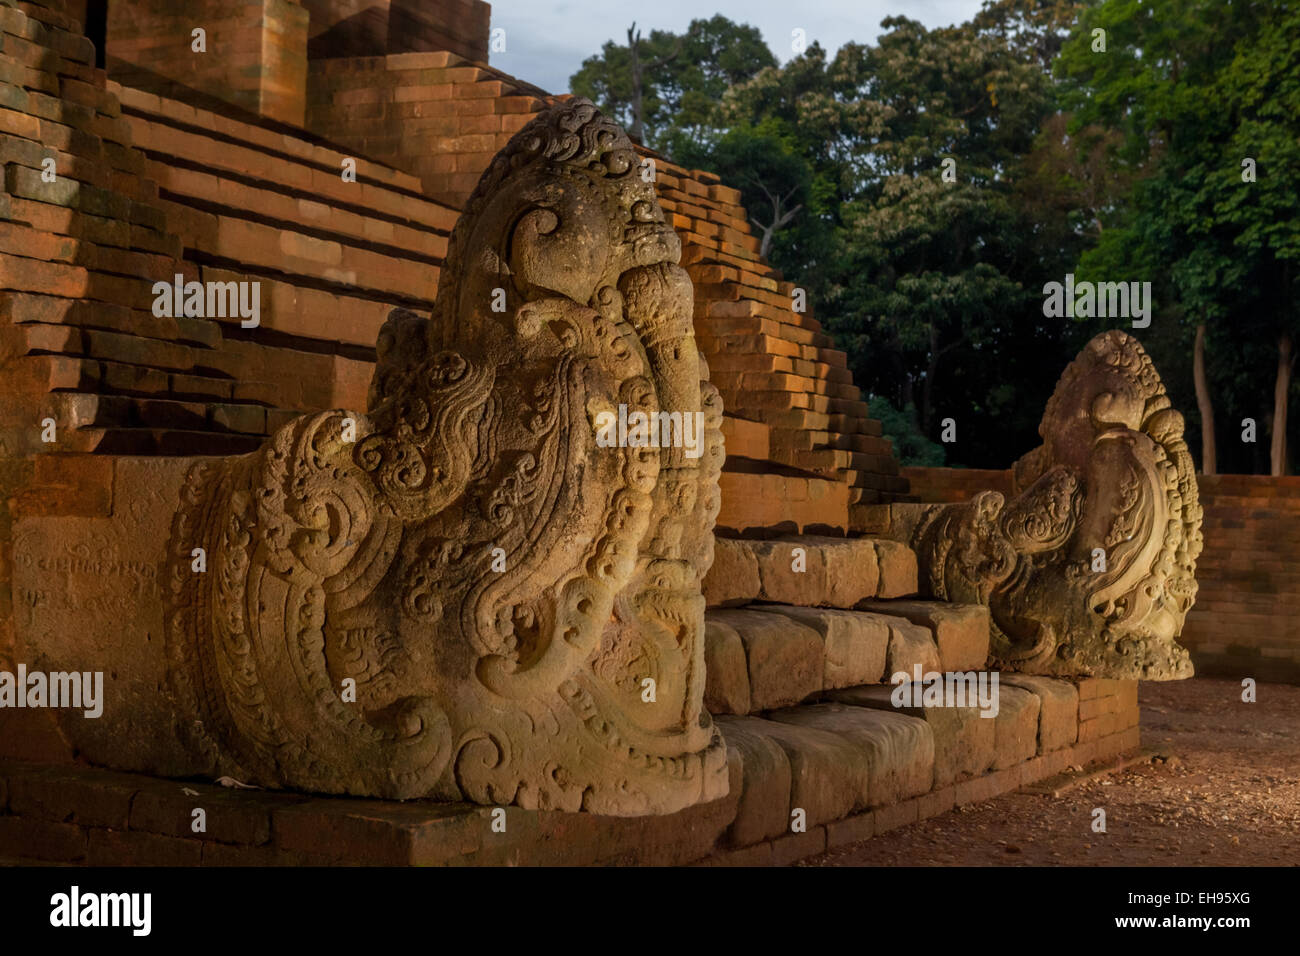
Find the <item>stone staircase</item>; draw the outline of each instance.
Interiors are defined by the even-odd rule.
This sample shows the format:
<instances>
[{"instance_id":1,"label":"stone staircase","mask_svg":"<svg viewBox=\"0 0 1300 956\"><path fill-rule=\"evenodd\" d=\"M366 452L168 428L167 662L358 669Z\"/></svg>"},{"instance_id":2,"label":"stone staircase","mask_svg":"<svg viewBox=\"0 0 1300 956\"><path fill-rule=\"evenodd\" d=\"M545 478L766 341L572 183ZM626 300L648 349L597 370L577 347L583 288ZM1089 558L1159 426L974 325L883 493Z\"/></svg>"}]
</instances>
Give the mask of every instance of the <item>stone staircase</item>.
<instances>
[{"instance_id":1,"label":"stone staircase","mask_svg":"<svg viewBox=\"0 0 1300 956\"><path fill-rule=\"evenodd\" d=\"M810 846L866 838L902 806L913 820L980 795L1015 789L1075 762L1076 745L1107 737L1106 754L1137 747L1136 682L1086 680L1081 682L999 673L996 715L985 718L978 706L894 706L890 676L898 672L983 672L989 651L989 619L986 607L917 599L917 558L907 546L888 539L791 536L773 539L718 539L713 567L706 579L706 706L717 720L728 743L739 804L724 841L743 863L775 856L794 860L805 832L791 826L801 816L808 833L820 828L823 836L802 841Z\"/></svg>"}]
</instances>

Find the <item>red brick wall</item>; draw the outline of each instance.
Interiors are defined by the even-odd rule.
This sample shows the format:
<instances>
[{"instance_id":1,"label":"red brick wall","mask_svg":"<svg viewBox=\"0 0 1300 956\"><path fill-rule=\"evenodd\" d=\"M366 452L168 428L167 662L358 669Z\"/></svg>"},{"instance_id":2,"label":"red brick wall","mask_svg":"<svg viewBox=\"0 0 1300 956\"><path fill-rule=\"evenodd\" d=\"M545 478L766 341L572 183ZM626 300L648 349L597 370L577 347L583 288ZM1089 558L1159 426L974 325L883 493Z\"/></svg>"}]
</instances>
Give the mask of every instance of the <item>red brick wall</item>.
<instances>
[{"instance_id":1,"label":"red brick wall","mask_svg":"<svg viewBox=\"0 0 1300 956\"><path fill-rule=\"evenodd\" d=\"M409 52L447 51L470 60L487 62L489 53L490 5L480 0L301 0L310 14L308 51L311 59L362 56L376 56Z\"/></svg>"},{"instance_id":2,"label":"red brick wall","mask_svg":"<svg viewBox=\"0 0 1300 956\"><path fill-rule=\"evenodd\" d=\"M968 500L980 491L995 490L1009 496L1012 492L1012 478L1010 470L993 470L907 467L902 469L902 474L909 482L912 496L922 502L948 503Z\"/></svg>"},{"instance_id":3,"label":"red brick wall","mask_svg":"<svg viewBox=\"0 0 1300 956\"><path fill-rule=\"evenodd\" d=\"M186 89L197 91L254 113L296 126L303 123L306 80L308 12L292 0L257 0L251 3L231 3L226 0L187 0L183 5L170 0L119 0L109 5L105 62L110 76L124 85L169 96L183 95ZM206 53L192 51L192 30L202 27L206 32Z\"/></svg>"},{"instance_id":4,"label":"red brick wall","mask_svg":"<svg viewBox=\"0 0 1300 956\"><path fill-rule=\"evenodd\" d=\"M1300 477L1233 475L1206 476L1198 476L1205 546L1197 566L1198 596L1181 640L1191 650L1198 672L1300 683Z\"/></svg>"}]
</instances>

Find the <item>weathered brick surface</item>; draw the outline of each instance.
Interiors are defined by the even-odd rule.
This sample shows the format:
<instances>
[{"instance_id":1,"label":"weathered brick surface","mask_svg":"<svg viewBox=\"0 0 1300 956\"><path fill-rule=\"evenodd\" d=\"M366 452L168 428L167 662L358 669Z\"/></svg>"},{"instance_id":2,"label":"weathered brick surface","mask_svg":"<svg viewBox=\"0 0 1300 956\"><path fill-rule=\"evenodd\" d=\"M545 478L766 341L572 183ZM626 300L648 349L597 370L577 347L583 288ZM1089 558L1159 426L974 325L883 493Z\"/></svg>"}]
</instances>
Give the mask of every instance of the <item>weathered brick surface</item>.
<instances>
[{"instance_id":1,"label":"weathered brick surface","mask_svg":"<svg viewBox=\"0 0 1300 956\"><path fill-rule=\"evenodd\" d=\"M703 581L702 588L708 606L712 607L733 604L745 604L757 599L762 592L757 555L741 541L719 538L715 542L713 563Z\"/></svg>"},{"instance_id":2,"label":"weathered brick surface","mask_svg":"<svg viewBox=\"0 0 1300 956\"><path fill-rule=\"evenodd\" d=\"M1004 770L1021 764L1036 756L1038 745L1039 716L1041 706L1039 697L1030 691L1011 685L999 685L999 707L997 715L993 721L996 729L994 770Z\"/></svg>"},{"instance_id":3,"label":"weathered brick surface","mask_svg":"<svg viewBox=\"0 0 1300 956\"><path fill-rule=\"evenodd\" d=\"M828 690L878 682L883 679L890 634L889 626L882 616L827 608L805 608L783 605L761 606L762 610L784 615L815 630L823 639L825 651L822 687Z\"/></svg>"},{"instance_id":4,"label":"weathered brick surface","mask_svg":"<svg viewBox=\"0 0 1300 956\"><path fill-rule=\"evenodd\" d=\"M916 685L912 706L895 707L893 699L895 688L889 686L857 687L835 692L827 696L832 700L859 707L868 707L923 719L929 724L934 740L934 788L945 788L957 780L984 773L993 765L996 755L996 718L981 717L979 708L973 707L926 706L917 701L921 696L920 685Z\"/></svg>"},{"instance_id":5,"label":"weathered brick surface","mask_svg":"<svg viewBox=\"0 0 1300 956\"><path fill-rule=\"evenodd\" d=\"M706 684L704 698L705 707L712 714L747 715L751 709L751 700L747 657L744 643L735 628L720 620L710 617L705 621L705 664Z\"/></svg>"},{"instance_id":6,"label":"weathered brick surface","mask_svg":"<svg viewBox=\"0 0 1300 956\"><path fill-rule=\"evenodd\" d=\"M733 628L739 635L744 647L748 672L751 710L760 711L792 705L821 690L824 668L824 648L822 640L815 631L789 618L753 610L721 609L709 612L711 618Z\"/></svg>"},{"instance_id":7,"label":"weathered brick surface","mask_svg":"<svg viewBox=\"0 0 1300 956\"><path fill-rule=\"evenodd\" d=\"M1035 694L1040 702L1038 737L1038 752L1044 754L1073 744L1077 741L1079 714L1078 691L1074 685L1067 681L1043 677L1008 673L1000 674L1001 684L1025 689ZM1132 709L1136 712L1137 703L1134 695ZM1133 682L1135 692L1137 682Z\"/></svg>"},{"instance_id":8,"label":"weathered brick surface","mask_svg":"<svg viewBox=\"0 0 1300 956\"><path fill-rule=\"evenodd\" d=\"M933 601L867 601L857 605L862 609L903 617L915 624L926 626L934 635L942 669L946 671L977 671L983 669L987 661L989 646L989 613L986 607L979 605L964 605Z\"/></svg>"},{"instance_id":9,"label":"weathered brick surface","mask_svg":"<svg viewBox=\"0 0 1300 956\"><path fill-rule=\"evenodd\" d=\"M851 742L858 752L865 755L870 783L866 796L866 807L888 806L929 791L933 787L935 751L933 731L925 721L912 716L834 703L785 709L771 714L772 720L835 734Z\"/></svg>"},{"instance_id":10,"label":"weathered brick surface","mask_svg":"<svg viewBox=\"0 0 1300 956\"><path fill-rule=\"evenodd\" d=\"M792 787L791 763L784 749L763 730L769 723L755 718L724 718L718 721L728 745L729 755L734 755L742 770L738 808L727 837L729 844L741 846L775 838L789 831Z\"/></svg>"}]
</instances>

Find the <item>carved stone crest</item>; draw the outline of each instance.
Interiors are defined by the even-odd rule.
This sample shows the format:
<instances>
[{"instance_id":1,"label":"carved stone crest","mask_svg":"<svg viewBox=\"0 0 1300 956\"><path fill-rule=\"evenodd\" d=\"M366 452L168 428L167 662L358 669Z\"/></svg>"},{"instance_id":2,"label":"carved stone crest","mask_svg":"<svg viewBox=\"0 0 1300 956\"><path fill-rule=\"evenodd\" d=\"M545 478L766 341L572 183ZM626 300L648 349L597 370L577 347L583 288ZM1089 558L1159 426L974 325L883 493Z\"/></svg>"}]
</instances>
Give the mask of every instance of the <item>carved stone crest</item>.
<instances>
[{"instance_id":1,"label":"carved stone crest","mask_svg":"<svg viewBox=\"0 0 1300 956\"><path fill-rule=\"evenodd\" d=\"M227 775L266 786L395 798L423 797L626 815L668 812L722 796L727 790L725 747L703 706L703 609L699 580L710 564L723 451L720 402L693 339L691 282L679 264L680 241L664 217L627 136L585 100L573 100L541 113L512 139L483 175L452 235L432 321L396 310L382 330L367 414L335 411L306 416L282 428L254 455L195 464L172 531L167 634L171 687L189 720L189 746ZM704 452L691 457L683 447L601 447L593 422L622 405L630 412L701 414ZM191 570L194 547L206 548L208 572Z\"/></svg>"},{"instance_id":2,"label":"carved stone crest","mask_svg":"<svg viewBox=\"0 0 1300 956\"><path fill-rule=\"evenodd\" d=\"M1015 496L1008 502L1000 492L984 491L967 503L924 508L908 536L918 555L924 589L939 599L988 605L992 613L992 664L1027 673L1172 680L1192 675L1189 653L1175 641L1196 595L1195 563L1202 547L1201 516L1193 463L1183 438L1183 417L1172 407L1154 366L1137 340L1118 330L1096 336L1066 370L1048 404L1038 431L1044 443L1013 465Z\"/></svg>"}]
</instances>

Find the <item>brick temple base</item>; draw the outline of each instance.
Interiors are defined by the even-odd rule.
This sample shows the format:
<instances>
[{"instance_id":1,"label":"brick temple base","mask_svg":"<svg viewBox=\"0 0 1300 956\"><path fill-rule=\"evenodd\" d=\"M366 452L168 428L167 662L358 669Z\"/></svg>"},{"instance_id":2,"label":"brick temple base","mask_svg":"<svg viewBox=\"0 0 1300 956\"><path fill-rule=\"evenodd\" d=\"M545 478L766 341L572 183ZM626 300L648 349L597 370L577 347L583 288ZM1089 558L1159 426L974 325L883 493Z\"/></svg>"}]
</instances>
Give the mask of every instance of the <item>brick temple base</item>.
<instances>
[{"instance_id":1,"label":"brick temple base","mask_svg":"<svg viewBox=\"0 0 1300 956\"><path fill-rule=\"evenodd\" d=\"M504 819L490 807L417 801L399 802L318 797L237 789L80 767L59 767L0 760L0 861L127 865L687 865L782 865L1035 783L1071 767L1105 763L1140 746L1136 693L1096 698L1105 705L1081 716L1079 743L1039 755L1010 768L963 780L912 799L748 846L736 846L731 832L741 797L738 785L727 798L664 817L625 818L504 808ZM193 832L201 808L205 831Z\"/></svg>"}]
</instances>

